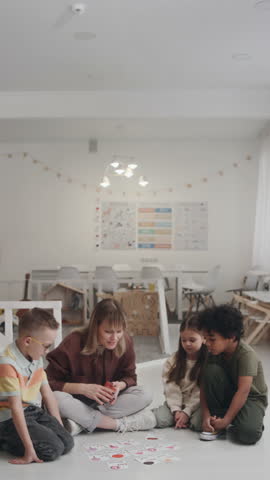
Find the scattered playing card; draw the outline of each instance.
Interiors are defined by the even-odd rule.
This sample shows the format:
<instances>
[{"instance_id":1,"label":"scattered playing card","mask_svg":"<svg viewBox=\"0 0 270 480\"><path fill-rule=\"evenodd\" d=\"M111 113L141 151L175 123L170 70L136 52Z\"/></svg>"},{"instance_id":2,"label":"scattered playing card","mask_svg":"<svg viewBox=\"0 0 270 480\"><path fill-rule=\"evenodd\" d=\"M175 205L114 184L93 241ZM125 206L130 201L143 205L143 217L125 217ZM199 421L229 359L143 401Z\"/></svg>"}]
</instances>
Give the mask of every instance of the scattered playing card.
<instances>
[{"instance_id":1,"label":"scattered playing card","mask_svg":"<svg viewBox=\"0 0 270 480\"><path fill-rule=\"evenodd\" d=\"M89 445L84 445L85 450L89 453L93 453L101 450L104 450L105 446L100 444L91 444Z\"/></svg>"},{"instance_id":2,"label":"scattered playing card","mask_svg":"<svg viewBox=\"0 0 270 480\"><path fill-rule=\"evenodd\" d=\"M161 460L159 458L155 457L151 457L147 456L149 457L136 457L136 460L142 464L147 465L153 465L159 463L160 463Z\"/></svg>"},{"instance_id":3,"label":"scattered playing card","mask_svg":"<svg viewBox=\"0 0 270 480\"><path fill-rule=\"evenodd\" d=\"M108 463L109 468L112 470L119 470L126 469L128 468L128 464L125 462L119 462L117 463Z\"/></svg>"},{"instance_id":4,"label":"scattered playing card","mask_svg":"<svg viewBox=\"0 0 270 480\"><path fill-rule=\"evenodd\" d=\"M150 440L157 441L163 438L162 435L158 434L157 434L154 432L148 432L148 433L145 438L147 439L145 440Z\"/></svg>"},{"instance_id":5,"label":"scattered playing card","mask_svg":"<svg viewBox=\"0 0 270 480\"><path fill-rule=\"evenodd\" d=\"M147 442L139 442L132 439L108 443L109 444L84 444L84 449L89 458L90 461L98 463L105 462L111 470L118 470L127 469L129 465L127 461L132 461L136 460L142 464L150 466L159 463L164 463L169 464L180 460L181 459L173 454L182 447L178 444L166 442L162 443L162 435L158 434L156 436L155 432L148 432L146 437Z\"/></svg>"},{"instance_id":6,"label":"scattered playing card","mask_svg":"<svg viewBox=\"0 0 270 480\"><path fill-rule=\"evenodd\" d=\"M131 447L138 445L139 445L139 442L138 442L134 440L125 440L127 441L118 442L118 443L120 447L121 449L121 447L126 448L130 446Z\"/></svg>"},{"instance_id":7,"label":"scattered playing card","mask_svg":"<svg viewBox=\"0 0 270 480\"><path fill-rule=\"evenodd\" d=\"M106 447L110 449L119 449L121 448L119 444L120 443L109 443L111 444L107 444Z\"/></svg>"},{"instance_id":8,"label":"scattered playing card","mask_svg":"<svg viewBox=\"0 0 270 480\"><path fill-rule=\"evenodd\" d=\"M120 451L116 452L110 452L109 456L111 457L109 458L122 459L129 456L129 453L127 452Z\"/></svg>"},{"instance_id":9,"label":"scattered playing card","mask_svg":"<svg viewBox=\"0 0 270 480\"><path fill-rule=\"evenodd\" d=\"M109 460L109 456L99 455L89 455L90 462L91 461L96 462L100 462Z\"/></svg>"},{"instance_id":10,"label":"scattered playing card","mask_svg":"<svg viewBox=\"0 0 270 480\"><path fill-rule=\"evenodd\" d=\"M169 456L162 456L161 458L160 456L160 460L163 462L168 463L173 463L175 461L180 461L180 458L179 457Z\"/></svg>"},{"instance_id":11,"label":"scattered playing card","mask_svg":"<svg viewBox=\"0 0 270 480\"><path fill-rule=\"evenodd\" d=\"M129 450L129 453L136 456L138 455L141 456L146 454L146 453L145 449L137 449L135 450Z\"/></svg>"},{"instance_id":12,"label":"scattered playing card","mask_svg":"<svg viewBox=\"0 0 270 480\"><path fill-rule=\"evenodd\" d=\"M160 447L163 449L165 449L170 451L179 450L181 448L180 445L174 444L165 444Z\"/></svg>"},{"instance_id":13,"label":"scattered playing card","mask_svg":"<svg viewBox=\"0 0 270 480\"><path fill-rule=\"evenodd\" d=\"M160 448L158 447L147 446L146 448L145 446L145 450L148 452L156 452L160 451Z\"/></svg>"}]
</instances>

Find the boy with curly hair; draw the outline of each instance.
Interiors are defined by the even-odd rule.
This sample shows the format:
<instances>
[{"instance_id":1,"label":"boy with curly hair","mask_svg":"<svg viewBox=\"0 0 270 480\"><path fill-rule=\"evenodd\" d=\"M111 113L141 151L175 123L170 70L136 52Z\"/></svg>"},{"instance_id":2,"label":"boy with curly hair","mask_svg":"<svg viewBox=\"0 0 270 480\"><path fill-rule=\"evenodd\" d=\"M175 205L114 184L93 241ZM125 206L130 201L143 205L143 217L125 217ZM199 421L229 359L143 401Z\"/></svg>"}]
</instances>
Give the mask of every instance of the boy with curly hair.
<instances>
[{"instance_id":1,"label":"boy with curly hair","mask_svg":"<svg viewBox=\"0 0 270 480\"><path fill-rule=\"evenodd\" d=\"M262 364L252 347L245 343L241 338L244 334L242 313L230 305L221 305L209 308L199 313L199 323L205 337L207 346L210 354L204 373L200 391L202 421L197 417L192 426L197 431L203 430L200 436L200 440L215 440L227 427L232 426L232 431L237 441L243 444L255 444L261 437L264 429L263 420L267 404L267 386L265 382Z\"/></svg>"}]
</instances>

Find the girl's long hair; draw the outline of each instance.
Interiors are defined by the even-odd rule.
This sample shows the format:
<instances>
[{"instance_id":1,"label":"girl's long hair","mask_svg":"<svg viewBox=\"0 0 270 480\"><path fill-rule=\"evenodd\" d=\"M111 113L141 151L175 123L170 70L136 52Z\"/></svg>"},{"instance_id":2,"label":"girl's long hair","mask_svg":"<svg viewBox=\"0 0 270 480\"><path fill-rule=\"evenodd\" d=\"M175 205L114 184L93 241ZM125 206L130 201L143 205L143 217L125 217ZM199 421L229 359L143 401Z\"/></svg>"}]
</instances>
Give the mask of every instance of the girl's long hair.
<instances>
[{"instance_id":1,"label":"girl's long hair","mask_svg":"<svg viewBox=\"0 0 270 480\"><path fill-rule=\"evenodd\" d=\"M175 360L168 374L168 378L167 382L174 382L177 384L185 377L187 366L187 355L182 345L181 340L181 332L188 329L193 330L201 335L199 328L198 316L197 314L193 314L186 319L182 321L180 328L180 332L178 348L177 352L175 354ZM205 365L208 353L207 346L203 343L199 352L196 362L190 372L189 376L191 381L196 381L198 385L200 384L203 372L204 365Z\"/></svg>"},{"instance_id":2,"label":"girl's long hair","mask_svg":"<svg viewBox=\"0 0 270 480\"><path fill-rule=\"evenodd\" d=\"M92 312L88 326L79 330L86 339L84 346L81 352L82 354L89 355L96 353L103 352L104 348L100 348L98 337L98 329L102 322L106 320L108 322L109 326L118 329L123 329L125 334L126 328L126 318L121 306L116 300L110 298L108 299L104 299L97 304ZM125 335L123 335L119 341L113 352L120 358L126 351L126 344Z\"/></svg>"}]
</instances>

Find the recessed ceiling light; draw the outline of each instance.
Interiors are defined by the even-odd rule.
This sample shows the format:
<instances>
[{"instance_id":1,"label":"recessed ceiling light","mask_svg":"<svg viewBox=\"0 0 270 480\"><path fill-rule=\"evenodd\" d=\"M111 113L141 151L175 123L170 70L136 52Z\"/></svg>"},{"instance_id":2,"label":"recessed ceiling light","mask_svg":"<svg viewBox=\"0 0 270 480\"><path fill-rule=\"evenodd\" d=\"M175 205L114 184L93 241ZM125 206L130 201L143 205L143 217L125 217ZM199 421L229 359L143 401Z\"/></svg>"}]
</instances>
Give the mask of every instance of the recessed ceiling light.
<instances>
[{"instance_id":1,"label":"recessed ceiling light","mask_svg":"<svg viewBox=\"0 0 270 480\"><path fill-rule=\"evenodd\" d=\"M86 41L92 40L96 38L96 34L92 32L75 32L73 35L75 40L79 40Z\"/></svg>"},{"instance_id":2,"label":"recessed ceiling light","mask_svg":"<svg viewBox=\"0 0 270 480\"><path fill-rule=\"evenodd\" d=\"M242 62L251 60L251 55L250 55L247 53L235 53L233 54L232 55L232 59L235 61Z\"/></svg>"},{"instance_id":3,"label":"recessed ceiling light","mask_svg":"<svg viewBox=\"0 0 270 480\"><path fill-rule=\"evenodd\" d=\"M86 4L82 3L75 3L70 6L71 10L74 15L80 15L84 14L87 7Z\"/></svg>"},{"instance_id":4,"label":"recessed ceiling light","mask_svg":"<svg viewBox=\"0 0 270 480\"><path fill-rule=\"evenodd\" d=\"M270 0L257 0L254 5L254 9L255 8L259 10L270 10Z\"/></svg>"}]
</instances>

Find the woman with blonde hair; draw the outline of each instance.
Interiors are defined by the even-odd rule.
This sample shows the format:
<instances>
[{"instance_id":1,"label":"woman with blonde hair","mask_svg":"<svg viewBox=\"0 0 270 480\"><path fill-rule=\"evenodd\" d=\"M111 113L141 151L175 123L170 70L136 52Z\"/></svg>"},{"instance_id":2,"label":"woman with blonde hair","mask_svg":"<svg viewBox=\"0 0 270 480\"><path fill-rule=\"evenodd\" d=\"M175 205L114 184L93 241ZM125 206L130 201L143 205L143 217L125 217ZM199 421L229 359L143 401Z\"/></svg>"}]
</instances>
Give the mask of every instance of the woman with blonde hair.
<instances>
[{"instance_id":1,"label":"woman with blonde hair","mask_svg":"<svg viewBox=\"0 0 270 480\"><path fill-rule=\"evenodd\" d=\"M136 415L131 415L141 410L151 403L151 396L137 385L135 354L132 340L126 330L126 322L125 315L119 303L112 299L104 299L95 306L88 326L74 331L65 338L58 347L47 355L48 365L46 370L49 382L58 402L61 416L67 429L73 436L83 431L93 432L97 428L119 431L132 430Z\"/></svg>"}]
</instances>

